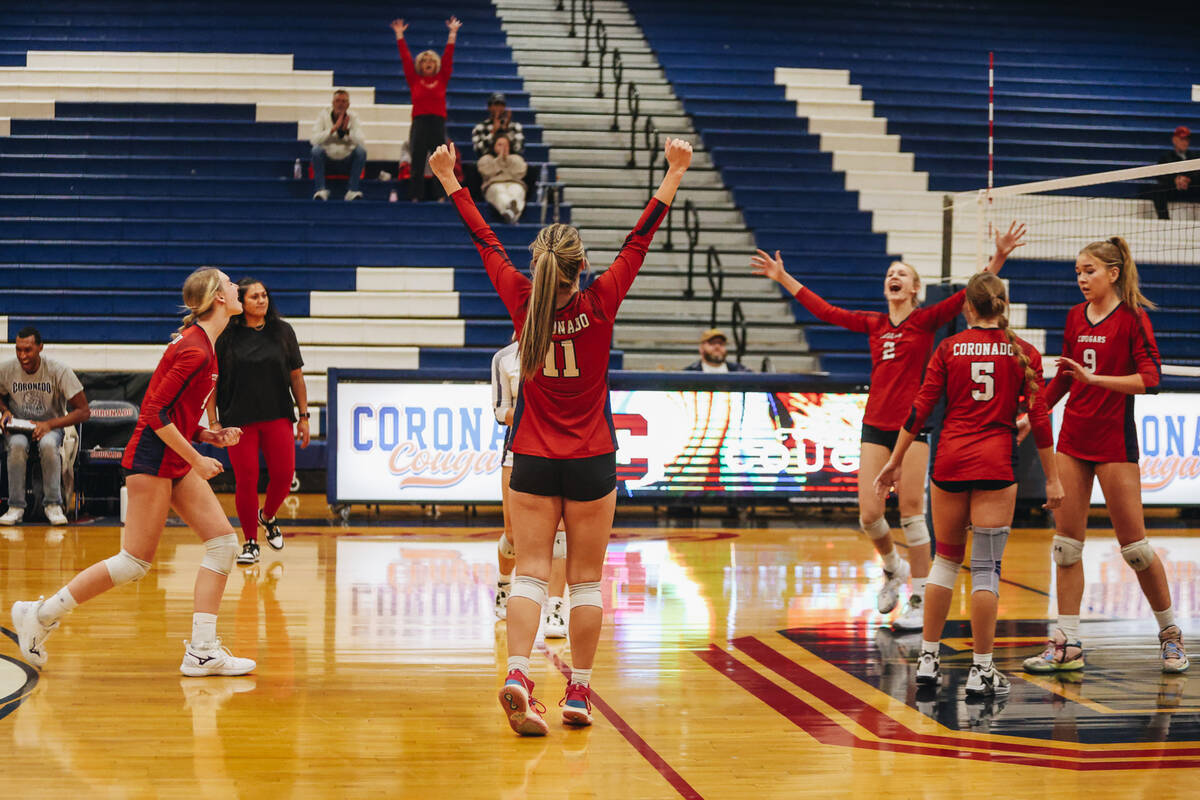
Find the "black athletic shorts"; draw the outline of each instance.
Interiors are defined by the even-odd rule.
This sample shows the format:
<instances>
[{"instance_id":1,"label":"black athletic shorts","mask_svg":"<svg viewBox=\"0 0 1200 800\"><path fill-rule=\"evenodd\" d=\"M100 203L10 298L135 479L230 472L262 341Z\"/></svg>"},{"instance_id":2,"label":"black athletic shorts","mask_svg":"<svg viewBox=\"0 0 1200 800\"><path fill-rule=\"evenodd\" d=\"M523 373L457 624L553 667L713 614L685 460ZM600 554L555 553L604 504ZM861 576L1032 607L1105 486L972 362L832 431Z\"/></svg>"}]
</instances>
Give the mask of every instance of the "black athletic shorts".
<instances>
[{"instance_id":1,"label":"black athletic shorts","mask_svg":"<svg viewBox=\"0 0 1200 800\"><path fill-rule=\"evenodd\" d=\"M934 485L946 492L957 493L962 493L970 491L992 491L1001 490L1014 485L1017 481L1005 480L993 480L983 479L960 481L942 481L931 479Z\"/></svg>"},{"instance_id":2,"label":"black athletic shorts","mask_svg":"<svg viewBox=\"0 0 1200 800\"><path fill-rule=\"evenodd\" d=\"M899 430L891 431L881 429L863 422L861 430L861 441L865 443L872 443L885 447L889 450L894 450L898 438ZM915 436L914 441L928 444L930 429L924 428Z\"/></svg>"},{"instance_id":3,"label":"black athletic shorts","mask_svg":"<svg viewBox=\"0 0 1200 800\"><path fill-rule=\"evenodd\" d=\"M591 457L571 459L554 459L517 453L513 453L513 464L509 489L542 496L561 497L580 502L593 501L604 497L616 488L616 469L615 452Z\"/></svg>"}]
</instances>

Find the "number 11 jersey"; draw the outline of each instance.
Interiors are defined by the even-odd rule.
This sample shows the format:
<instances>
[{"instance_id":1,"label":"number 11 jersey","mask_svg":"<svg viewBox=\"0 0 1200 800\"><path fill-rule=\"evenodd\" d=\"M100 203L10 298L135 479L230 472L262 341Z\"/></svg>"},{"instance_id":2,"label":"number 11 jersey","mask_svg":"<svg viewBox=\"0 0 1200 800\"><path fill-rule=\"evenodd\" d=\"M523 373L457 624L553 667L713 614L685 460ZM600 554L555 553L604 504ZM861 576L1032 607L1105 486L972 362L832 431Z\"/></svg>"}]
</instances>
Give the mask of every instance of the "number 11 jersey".
<instances>
[{"instance_id":1,"label":"number 11 jersey","mask_svg":"<svg viewBox=\"0 0 1200 800\"><path fill-rule=\"evenodd\" d=\"M555 459L584 458L615 452L616 440L609 397L608 370L613 329L617 311L642 265L652 238L670 207L652 198L611 266L585 290L577 292L556 312L551 346L543 366L531 377L522 377L514 415L511 448L514 453ZM451 195L487 270L519 334L523 325L532 288L530 279L515 268L492 230L481 217L466 188Z\"/></svg>"}]
</instances>

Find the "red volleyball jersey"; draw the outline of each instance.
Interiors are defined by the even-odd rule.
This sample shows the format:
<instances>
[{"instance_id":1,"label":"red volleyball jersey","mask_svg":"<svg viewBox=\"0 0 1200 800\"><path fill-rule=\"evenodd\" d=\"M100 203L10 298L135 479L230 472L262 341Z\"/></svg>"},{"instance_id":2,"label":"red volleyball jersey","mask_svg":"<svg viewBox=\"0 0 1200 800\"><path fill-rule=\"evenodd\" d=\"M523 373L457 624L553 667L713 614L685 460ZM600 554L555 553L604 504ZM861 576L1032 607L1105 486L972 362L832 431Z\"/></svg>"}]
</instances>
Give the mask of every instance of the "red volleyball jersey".
<instances>
[{"instance_id":1,"label":"red volleyball jersey","mask_svg":"<svg viewBox=\"0 0 1200 800\"><path fill-rule=\"evenodd\" d=\"M935 332L960 313L965 297L965 289L930 307L914 309L900 324L893 324L886 312L850 311L830 304L806 287L802 287L794 296L808 311L822 321L854 331L868 334L872 365L869 394L864 416L864 422L882 430L895 431L902 427L909 413L912 401L921 385L922 371L930 356Z\"/></svg>"},{"instance_id":2,"label":"red volleyball jersey","mask_svg":"<svg viewBox=\"0 0 1200 800\"><path fill-rule=\"evenodd\" d=\"M173 478L183 477L191 468L181 456L165 444L155 432L169 424L174 424L185 439L193 440L200 429L200 422L210 395L216 387L218 376L217 359L212 344L204 330L197 325L191 325L167 347L151 379L141 406L138 422L124 453L121 466L134 472Z\"/></svg>"},{"instance_id":3,"label":"red volleyball jersey","mask_svg":"<svg viewBox=\"0 0 1200 800\"><path fill-rule=\"evenodd\" d=\"M615 452L616 440L609 401L608 368L613 328L617 311L641 266L655 232L669 207L652 198L611 266L585 290L577 293L556 315L552 345L543 368L532 378L522 378L514 414L511 449L514 453L551 458L583 458ZM485 268L506 307L518 333L523 324L531 291L531 280L515 268L491 228L484 222L466 188L452 194L457 208L483 260Z\"/></svg>"},{"instance_id":4,"label":"red volleyball jersey","mask_svg":"<svg viewBox=\"0 0 1200 800\"><path fill-rule=\"evenodd\" d=\"M447 43L441 57L441 67L436 75L429 77L420 76L417 72L414 60L404 39L398 39L397 44L406 81L409 86L412 106L412 117L426 115L447 116L446 103L446 94L449 80L452 74L454 43Z\"/></svg>"},{"instance_id":5,"label":"red volleyball jersey","mask_svg":"<svg viewBox=\"0 0 1200 800\"><path fill-rule=\"evenodd\" d=\"M1016 420L1026 393L1025 373L1005 333L998 329L972 328L942 340L933 355L905 426L909 432L918 432L941 397L945 394L947 405L938 441L932 477L938 481L1015 480L1017 459ZM1041 387L1029 400L1029 417L1038 448L1052 447L1052 432L1045 400L1045 390ZM1042 367L1041 356L1035 347L1018 337L1016 341L1028 356L1031 368L1041 382Z\"/></svg>"},{"instance_id":6,"label":"red volleyball jersey","mask_svg":"<svg viewBox=\"0 0 1200 800\"><path fill-rule=\"evenodd\" d=\"M1134 412L1134 396L1099 387L1080 384L1061 371L1049 384L1046 402L1050 408L1069 392L1059 435L1058 451L1080 459L1096 462L1138 462L1139 453ZM1088 303L1084 301L1068 312L1063 335L1063 354L1100 375L1124 376L1136 373L1142 376L1148 394L1154 392L1161 381L1160 357L1148 315L1143 311L1135 311L1122 302L1103 319L1093 324L1086 314Z\"/></svg>"}]
</instances>

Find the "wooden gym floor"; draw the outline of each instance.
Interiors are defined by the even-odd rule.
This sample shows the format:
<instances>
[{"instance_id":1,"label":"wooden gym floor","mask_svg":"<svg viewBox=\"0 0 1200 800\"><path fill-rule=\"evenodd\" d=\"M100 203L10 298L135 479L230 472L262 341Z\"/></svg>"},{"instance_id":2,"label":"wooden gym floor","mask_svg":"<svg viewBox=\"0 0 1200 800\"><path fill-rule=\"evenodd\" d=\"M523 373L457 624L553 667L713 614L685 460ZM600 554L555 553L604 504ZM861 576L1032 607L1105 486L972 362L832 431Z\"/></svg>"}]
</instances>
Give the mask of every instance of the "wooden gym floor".
<instances>
[{"instance_id":1,"label":"wooden gym floor","mask_svg":"<svg viewBox=\"0 0 1200 800\"><path fill-rule=\"evenodd\" d=\"M1084 630L1090 667L1072 680L1022 675L1018 662L1040 648L1052 607L1048 530L1016 530L1006 555L997 660L1014 682L1007 702L967 703L961 698L971 642L961 582L943 652L946 683L932 698L915 696L910 657L919 645L919 633L897 636L873 610L879 566L849 517L818 528L775 519L762 527L670 527L621 519L609 553L604 585L607 624L594 677L596 724L585 731L563 730L557 708L571 651L565 641L539 642L533 660L534 693L549 706L550 736L523 740L510 732L494 698L504 673L504 627L492 614L497 516L432 523L412 513L335 523L317 496L289 503L286 548L232 574L218 626L228 647L260 662L255 674L239 678L183 679L177 668L190 627L191 587L203 549L185 527L167 528L153 572L141 582L109 593L69 615L48 643L49 663L41 674L24 664L8 630L10 602L53 592L78 570L117 551L119 528L95 524L55 530L32 525L0 531L0 743L2 796L38 798L523 798L785 798L862 796L1027 798L1185 796L1200 776L1200 683L1159 674L1154 622L1100 515L1085 552L1088 581ZM1200 619L1200 531L1169 521L1150 535L1166 562L1186 636Z\"/></svg>"}]
</instances>

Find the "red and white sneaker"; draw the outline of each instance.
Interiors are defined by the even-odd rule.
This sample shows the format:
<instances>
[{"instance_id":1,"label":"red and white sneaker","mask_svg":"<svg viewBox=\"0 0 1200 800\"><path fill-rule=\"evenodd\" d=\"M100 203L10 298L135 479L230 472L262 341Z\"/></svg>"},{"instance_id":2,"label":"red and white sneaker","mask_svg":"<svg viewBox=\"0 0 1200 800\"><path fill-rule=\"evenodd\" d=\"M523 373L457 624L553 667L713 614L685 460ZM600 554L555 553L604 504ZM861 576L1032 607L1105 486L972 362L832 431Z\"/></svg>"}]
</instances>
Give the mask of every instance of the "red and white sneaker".
<instances>
[{"instance_id":1,"label":"red and white sneaker","mask_svg":"<svg viewBox=\"0 0 1200 800\"><path fill-rule=\"evenodd\" d=\"M542 715L546 712L546 707L532 696L534 684L522 671L514 669L509 672L504 685L500 691L499 698L503 710L513 731L524 736L545 736L548 732L548 725Z\"/></svg>"},{"instance_id":2,"label":"red and white sneaker","mask_svg":"<svg viewBox=\"0 0 1200 800\"><path fill-rule=\"evenodd\" d=\"M565 695L558 705L563 708L562 721L564 725L579 727L592 725L590 694L589 687L579 683L568 683Z\"/></svg>"}]
</instances>

